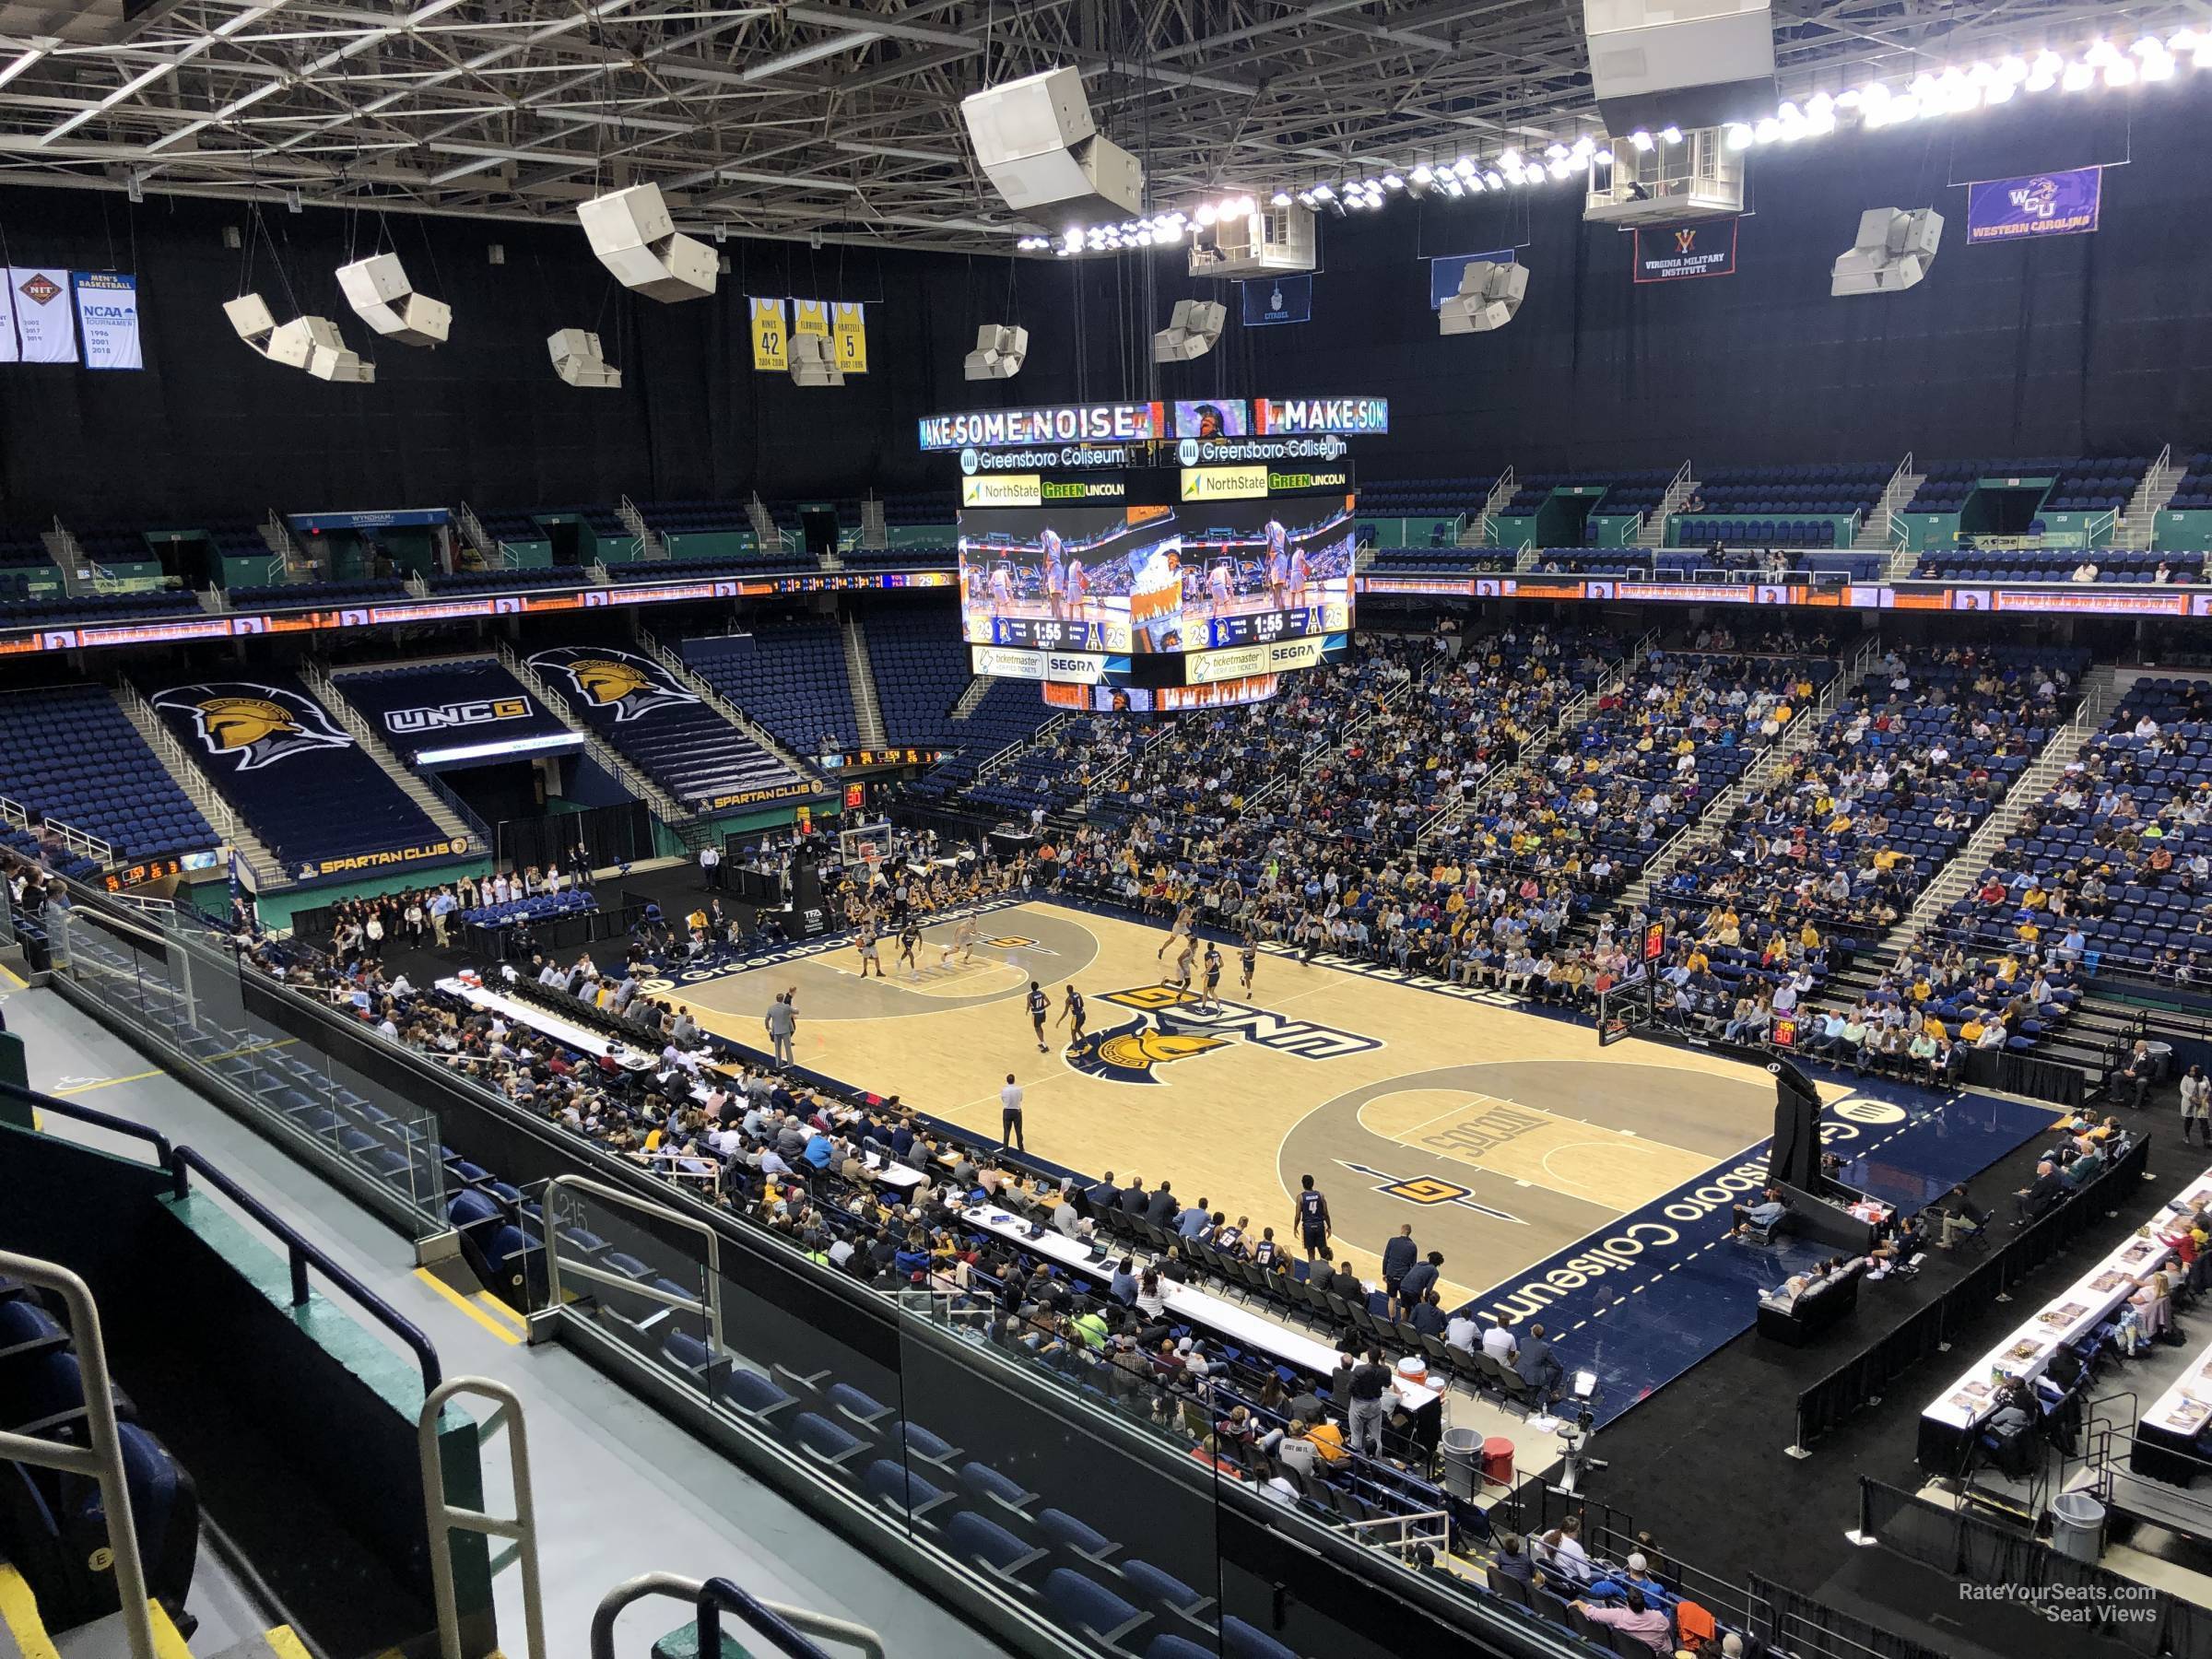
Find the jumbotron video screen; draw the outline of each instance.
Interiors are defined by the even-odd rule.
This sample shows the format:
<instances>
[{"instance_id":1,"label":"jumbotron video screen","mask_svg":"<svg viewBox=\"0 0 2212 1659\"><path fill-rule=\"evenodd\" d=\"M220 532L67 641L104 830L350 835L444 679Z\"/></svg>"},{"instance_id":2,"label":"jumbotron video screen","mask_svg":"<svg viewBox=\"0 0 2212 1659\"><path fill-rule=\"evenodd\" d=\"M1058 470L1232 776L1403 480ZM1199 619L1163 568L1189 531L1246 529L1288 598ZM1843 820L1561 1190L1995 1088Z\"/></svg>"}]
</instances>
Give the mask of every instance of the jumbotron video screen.
<instances>
[{"instance_id":1,"label":"jumbotron video screen","mask_svg":"<svg viewBox=\"0 0 2212 1659\"><path fill-rule=\"evenodd\" d=\"M959 545L963 637L973 645L1142 655L1187 654L1277 641L1346 634L1353 623L1354 501L1349 495L1315 493L1254 500L1121 506L1082 505L967 509L960 515Z\"/></svg>"}]
</instances>

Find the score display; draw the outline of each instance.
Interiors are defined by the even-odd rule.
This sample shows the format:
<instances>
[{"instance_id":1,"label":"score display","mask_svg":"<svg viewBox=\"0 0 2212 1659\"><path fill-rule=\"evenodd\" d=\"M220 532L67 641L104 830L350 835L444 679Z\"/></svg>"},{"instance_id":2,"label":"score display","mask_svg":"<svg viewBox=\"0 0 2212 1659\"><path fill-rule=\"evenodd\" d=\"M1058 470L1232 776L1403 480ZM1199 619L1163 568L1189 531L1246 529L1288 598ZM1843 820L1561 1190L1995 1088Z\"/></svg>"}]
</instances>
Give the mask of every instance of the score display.
<instances>
[{"instance_id":1,"label":"score display","mask_svg":"<svg viewBox=\"0 0 2212 1659\"><path fill-rule=\"evenodd\" d=\"M959 517L959 558L962 636L971 646L1112 658L1182 658L1218 651L1312 640L1311 660L1353 627L1354 497L1344 488L1263 495L1258 499L1193 501L1173 500L1177 474L1124 474L1124 502L1110 506L1092 501L966 508ZM1155 683L1181 683L1180 674L1144 674Z\"/></svg>"}]
</instances>

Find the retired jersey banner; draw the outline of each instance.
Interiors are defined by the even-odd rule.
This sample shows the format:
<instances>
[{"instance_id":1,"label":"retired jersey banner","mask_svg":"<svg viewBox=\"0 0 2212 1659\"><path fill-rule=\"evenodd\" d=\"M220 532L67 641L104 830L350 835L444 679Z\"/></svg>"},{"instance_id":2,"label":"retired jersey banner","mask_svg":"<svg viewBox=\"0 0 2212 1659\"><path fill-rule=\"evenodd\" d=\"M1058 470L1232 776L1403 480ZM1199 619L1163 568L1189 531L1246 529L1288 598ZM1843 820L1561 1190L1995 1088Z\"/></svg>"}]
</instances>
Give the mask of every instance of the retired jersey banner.
<instances>
[{"instance_id":1,"label":"retired jersey banner","mask_svg":"<svg viewBox=\"0 0 2212 1659\"><path fill-rule=\"evenodd\" d=\"M828 340L830 336L828 305L823 300L794 298L791 300L794 319L793 335L799 336L809 336Z\"/></svg>"},{"instance_id":2,"label":"retired jersey banner","mask_svg":"<svg viewBox=\"0 0 2212 1659\"><path fill-rule=\"evenodd\" d=\"M82 339L82 363L88 370L143 370L136 282L134 275L78 272L74 278L78 325Z\"/></svg>"},{"instance_id":3,"label":"retired jersey banner","mask_svg":"<svg viewBox=\"0 0 2212 1659\"><path fill-rule=\"evenodd\" d=\"M75 363L77 359L74 307L71 297L69 273L65 269L10 267L7 280L15 313L20 361L33 363Z\"/></svg>"},{"instance_id":4,"label":"retired jersey banner","mask_svg":"<svg viewBox=\"0 0 2212 1659\"><path fill-rule=\"evenodd\" d=\"M1733 218L1690 225L1654 228L1636 227L1633 280L1640 284L1735 274L1738 218Z\"/></svg>"},{"instance_id":5,"label":"retired jersey banner","mask_svg":"<svg viewBox=\"0 0 2212 1659\"><path fill-rule=\"evenodd\" d=\"M2100 227L2101 168L2088 167L2072 171L1970 183L1967 240L1970 244L2012 241L2053 235L2092 233Z\"/></svg>"},{"instance_id":6,"label":"retired jersey banner","mask_svg":"<svg viewBox=\"0 0 2212 1659\"><path fill-rule=\"evenodd\" d=\"M754 368L760 371L789 371L788 341L782 299L751 297L748 301Z\"/></svg>"},{"instance_id":7,"label":"retired jersey banner","mask_svg":"<svg viewBox=\"0 0 2212 1659\"><path fill-rule=\"evenodd\" d=\"M835 302L832 307L834 354L838 370L846 374L865 373L868 370L864 302Z\"/></svg>"}]
</instances>

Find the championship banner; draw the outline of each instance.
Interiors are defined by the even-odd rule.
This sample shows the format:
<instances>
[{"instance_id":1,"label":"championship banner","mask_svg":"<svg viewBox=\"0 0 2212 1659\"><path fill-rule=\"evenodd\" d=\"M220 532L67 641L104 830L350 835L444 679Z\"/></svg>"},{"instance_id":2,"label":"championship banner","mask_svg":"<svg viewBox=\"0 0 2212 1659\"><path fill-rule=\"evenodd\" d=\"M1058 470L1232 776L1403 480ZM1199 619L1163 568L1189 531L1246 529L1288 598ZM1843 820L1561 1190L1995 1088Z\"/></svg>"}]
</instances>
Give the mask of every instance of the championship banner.
<instances>
[{"instance_id":1,"label":"championship banner","mask_svg":"<svg viewBox=\"0 0 2212 1659\"><path fill-rule=\"evenodd\" d=\"M20 348L17 334L15 296L12 283L0 280L0 364L20 361ZM0 279L6 275L5 269L0 269Z\"/></svg>"},{"instance_id":2,"label":"championship banner","mask_svg":"<svg viewBox=\"0 0 2212 1659\"><path fill-rule=\"evenodd\" d=\"M780 298L749 297L753 363L757 371L789 371L788 340L782 301Z\"/></svg>"},{"instance_id":3,"label":"championship banner","mask_svg":"<svg viewBox=\"0 0 2212 1659\"><path fill-rule=\"evenodd\" d=\"M1970 244L2004 241L2053 235L2091 233L2100 227L2101 168L2093 166L2065 171L1970 183L1967 240Z\"/></svg>"},{"instance_id":4,"label":"championship banner","mask_svg":"<svg viewBox=\"0 0 2212 1659\"><path fill-rule=\"evenodd\" d=\"M82 337L82 363L87 370L143 370L136 283L135 275L77 272L74 278L77 320Z\"/></svg>"},{"instance_id":5,"label":"championship banner","mask_svg":"<svg viewBox=\"0 0 2212 1659\"><path fill-rule=\"evenodd\" d=\"M74 308L70 297L70 281L67 270L29 267L10 267L8 275L21 361L29 363L75 363L77 359Z\"/></svg>"},{"instance_id":6,"label":"championship banner","mask_svg":"<svg viewBox=\"0 0 2212 1659\"><path fill-rule=\"evenodd\" d=\"M1701 224L1655 228L1635 227L1633 281L1639 285L1700 277L1727 276L1735 274L1739 219L1732 217L1724 222L1709 221Z\"/></svg>"},{"instance_id":7,"label":"championship banner","mask_svg":"<svg viewBox=\"0 0 2212 1659\"><path fill-rule=\"evenodd\" d=\"M1312 276L1309 274L1264 279L1248 279L1240 283L1242 324L1246 327L1308 323L1312 317Z\"/></svg>"},{"instance_id":8,"label":"championship banner","mask_svg":"<svg viewBox=\"0 0 2212 1659\"><path fill-rule=\"evenodd\" d=\"M840 371L848 374L865 373L868 369L864 302L840 302L831 305L835 359Z\"/></svg>"},{"instance_id":9,"label":"championship banner","mask_svg":"<svg viewBox=\"0 0 2212 1659\"><path fill-rule=\"evenodd\" d=\"M824 300L794 298L790 300L793 312L793 334L796 336L810 336L827 340L830 338L828 306Z\"/></svg>"}]
</instances>

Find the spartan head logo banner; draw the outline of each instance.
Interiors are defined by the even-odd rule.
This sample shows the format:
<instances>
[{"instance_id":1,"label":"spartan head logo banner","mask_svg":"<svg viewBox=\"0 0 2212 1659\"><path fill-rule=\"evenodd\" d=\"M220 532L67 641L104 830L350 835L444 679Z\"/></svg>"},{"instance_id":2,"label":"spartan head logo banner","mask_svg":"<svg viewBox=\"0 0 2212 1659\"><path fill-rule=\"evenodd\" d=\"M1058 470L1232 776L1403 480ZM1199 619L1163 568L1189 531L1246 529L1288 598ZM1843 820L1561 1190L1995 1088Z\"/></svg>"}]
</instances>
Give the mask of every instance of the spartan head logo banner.
<instances>
[{"instance_id":1,"label":"spartan head logo banner","mask_svg":"<svg viewBox=\"0 0 2212 1659\"><path fill-rule=\"evenodd\" d=\"M527 660L539 672L562 674L577 695L594 710L612 710L616 723L627 723L666 706L697 703L697 698L676 683L665 669L651 659L610 648L564 647L535 653Z\"/></svg>"},{"instance_id":2,"label":"spartan head logo banner","mask_svg":"<svg viewBox=\"0 0 2212 1659\"><path fill-rule=\"evenodd\" d=\"M189 716L201 744L212 758L229 761L238 772L261 769L307 752L351 747L354 740L336 726L325 710L312 699L296 690L251 682L200 682L162 690L151 700L156 708L181 712Z\"/></svg>"}]
</instances>

